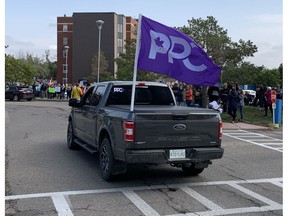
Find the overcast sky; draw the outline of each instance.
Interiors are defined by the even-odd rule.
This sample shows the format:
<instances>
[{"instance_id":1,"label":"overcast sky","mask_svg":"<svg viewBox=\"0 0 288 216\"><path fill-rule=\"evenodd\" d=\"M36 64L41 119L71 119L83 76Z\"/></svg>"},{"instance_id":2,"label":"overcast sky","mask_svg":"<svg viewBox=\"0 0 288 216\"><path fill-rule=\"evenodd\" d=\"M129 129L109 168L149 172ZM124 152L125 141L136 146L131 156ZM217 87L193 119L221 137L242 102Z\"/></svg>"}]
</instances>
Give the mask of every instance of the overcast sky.
<instances>
[{"instance_id":1,"label":"overcast sky","mask_svg":"<svg viewBox=\"0 0 288 216\"><path fill-rule=\"evenodd\" d=\"M57 39L57 17L65 15L72 16L73 12L113 12L134 18L138 18L139 13L145 16L171 27L181 27L188 24L187 20L202 18L205 19L209 16L213 16L221 27L228 30L228 35L233 41L238 42L240 38L246 41L250 40L258 47L258 51L253 58L247 60L258 66L263 65L268 68L277 68L283 61L283 16L282 18L283 10L282 0L181 0L177 1L173 0L142 1L132 0L42 0L5 0L5 45L10 45L4 52L17 56L28 53L43 58L46 50L50 50L51 55L56 61Z\"/></svg>"}]
</instances>

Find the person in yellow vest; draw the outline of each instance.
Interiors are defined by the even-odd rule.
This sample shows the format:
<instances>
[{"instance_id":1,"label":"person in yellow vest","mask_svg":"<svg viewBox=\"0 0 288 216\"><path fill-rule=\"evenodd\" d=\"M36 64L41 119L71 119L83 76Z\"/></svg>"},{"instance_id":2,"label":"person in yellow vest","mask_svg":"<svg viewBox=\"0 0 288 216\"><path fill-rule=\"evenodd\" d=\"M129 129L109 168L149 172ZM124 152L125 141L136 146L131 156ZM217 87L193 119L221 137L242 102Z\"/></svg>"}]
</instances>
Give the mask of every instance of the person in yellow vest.
<instances>
[{"instance_id":1,"label":"person in yellow vest","mask_svg":"<svg viewBox=\"0 0 288 216\"><path fill-rule=\"evenodd\" d=\"M80 101L80 100L82 96L82 92L81 87L80 89L78 82L75 87L73 87L71 94L71 98L74 99L76 99Z\"/></svg>"}]
</instances>

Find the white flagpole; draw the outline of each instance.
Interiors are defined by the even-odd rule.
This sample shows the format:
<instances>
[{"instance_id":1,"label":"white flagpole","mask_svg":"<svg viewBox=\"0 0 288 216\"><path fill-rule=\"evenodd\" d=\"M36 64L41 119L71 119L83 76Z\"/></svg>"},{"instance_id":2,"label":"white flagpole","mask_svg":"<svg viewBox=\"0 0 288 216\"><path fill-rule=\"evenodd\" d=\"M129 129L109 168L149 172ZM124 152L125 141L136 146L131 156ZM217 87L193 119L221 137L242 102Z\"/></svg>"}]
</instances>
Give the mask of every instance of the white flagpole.
<instances>
[{"instance_id":1,"label":"white flagpole","mask_svg":"<svg viewBox=\"0 0 288 216\"><path fill-rule=\"evenodd\" d=\"M137 36L136 43L136 47L134 63L133 83L132 87L131 104L130 109L131 113L134 109L135 93L136 83L137 71L137 67L139 51L141 45L140 41L141 33L142 15L140 14L139 13L138 23Z\"/></svg>"}]
</instances>

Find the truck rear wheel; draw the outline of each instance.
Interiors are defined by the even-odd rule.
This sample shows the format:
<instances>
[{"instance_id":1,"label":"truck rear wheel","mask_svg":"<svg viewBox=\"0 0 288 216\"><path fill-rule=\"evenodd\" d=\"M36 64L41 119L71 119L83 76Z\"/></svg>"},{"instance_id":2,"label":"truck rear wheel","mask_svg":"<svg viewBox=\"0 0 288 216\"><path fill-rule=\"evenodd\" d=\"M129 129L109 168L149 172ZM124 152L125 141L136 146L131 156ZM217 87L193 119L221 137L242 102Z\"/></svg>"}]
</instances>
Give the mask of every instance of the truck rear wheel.
<instances>
[{"instance_id":1,"label":"truck rear wheel","mask_svg":"<svg viewBox=\"0 0 288 216\"><path fill-rule=\"evenodd\" d=\"M68 148L72 150L77 149L78 146L77 145L74 141L75 137L73 129L72 121L70 119L69 121L67 131L67 144Z\"/></svg>"},{"instance_id":2,"label":"truck rear wheel","mask_svg":"<svg viewBox=\"0 0 288 216\"><path fill-rule=\"evenodd\" d=\"M190 163L186 163L188 164L182 164L182 169L185 174L195 176L203 172L204 168L195 168L195 165Z\"/></svg>"},{"instance_id":3,"label":"truck rear wheel","mask_svg":"<svg viewBox=\"0 0 288 216\"><path fill-rule=\"evenodd\" d=\"M112 180L113 176L113 169L115 162L109 139L105 137L102 141L99 154L99 162L101 171L101 175L104 180L108 181Z\"/></svg>"}]
</instances>

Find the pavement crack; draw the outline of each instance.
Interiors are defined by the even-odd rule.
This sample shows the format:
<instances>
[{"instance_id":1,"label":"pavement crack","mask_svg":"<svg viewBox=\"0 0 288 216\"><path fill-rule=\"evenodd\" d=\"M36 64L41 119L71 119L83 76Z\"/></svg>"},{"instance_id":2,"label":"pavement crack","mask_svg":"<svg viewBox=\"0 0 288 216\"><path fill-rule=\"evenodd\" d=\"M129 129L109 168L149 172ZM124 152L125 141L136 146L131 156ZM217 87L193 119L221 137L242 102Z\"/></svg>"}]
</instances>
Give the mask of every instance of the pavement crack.
<instances>
[{"instance_id":1,"label":"pavement crack","mask_svg":"<svg viewBox=\"0 0 288 216\"><path fill-rule=\"evenodd\" d=\"M180 189L176 188L166 187L168 188L163 188L157 189L157 191L165 195L166 199L166 204L170 207L175 211L178 213L183 214L189 213L189 210L187 209L182 205L173 197L169 194L172 193L176 192Z\"/></svg>"}]
</instances>

